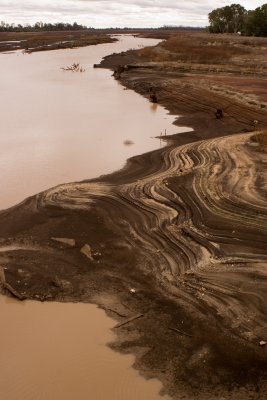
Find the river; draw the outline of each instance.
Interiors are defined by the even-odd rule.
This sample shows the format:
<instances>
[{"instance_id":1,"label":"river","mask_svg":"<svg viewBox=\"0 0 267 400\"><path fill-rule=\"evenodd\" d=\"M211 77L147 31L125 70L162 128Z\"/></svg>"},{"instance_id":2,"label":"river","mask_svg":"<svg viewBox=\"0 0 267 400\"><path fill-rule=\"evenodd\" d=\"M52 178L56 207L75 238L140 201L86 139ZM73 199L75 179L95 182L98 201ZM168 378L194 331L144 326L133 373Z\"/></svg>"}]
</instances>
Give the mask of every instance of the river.
<instances>
[{"instance_id":1,"label":"river","mask_svg":"<svg viewBox=\"0 0 267 400\"><path fill-rule=\"evenodd\" d=\"M111 172L123 166L128 157L158 148L161 144L155 137L166 130L169 135L180 130L172 124L173 120L162 107L153 105L134 92L125 89L112 78L111 71L93 68L105 55L147 45L155 45L158 40L137 38L130 36L119 36L119 42L75 49L36 53L29 55L18 52L11 54L0 54L1 123L0 142L0 183L1 187L0 208L7 208L34 194L61 183L86 179ZM75 398L79 400L130 400L139 399L154 400L162 398L159 393L162 384L156 380L145 381L132 367L134 356L116 354L105 345L115 339L110 329L117 323L94 305L53 303L42 303L30 301L22 302L0 296L1 330L0 385L0 398L6 400L71 400ZM86 72L80 73L64 71L60 68L68 66L78 61ZM125 146L125 140L131 141L131 145Z\"/></svg>"},{"instance_id":2,"label":"river","mask_svg":"<svg viewBox=\"0 0 267 400\"><path fill-rule=\"evenodd\" d=\"M160 141L154 137L166 130L168 134L177 133L181 128L175 127L172 123L174 119L162 107L153 105L135 92L126 90L115 80L111 77L112 71L93 68L93 64L100 62L103 57L114 52L156 44L159 40L137 38L130 36L118 36L118 42L74 49L41 52L29 54L18 52L11 54L0 54L1 125L0 140L0 185L1 189L0 210L14 205L28 197L58 184L92 178L121 168L128 157L152 150L160 146ZM75 62L79 62L86 72L62 71L62 67L69 66ZM131 141L131 145L126 146L124 141Z\"/></svg>"}]
</instances>

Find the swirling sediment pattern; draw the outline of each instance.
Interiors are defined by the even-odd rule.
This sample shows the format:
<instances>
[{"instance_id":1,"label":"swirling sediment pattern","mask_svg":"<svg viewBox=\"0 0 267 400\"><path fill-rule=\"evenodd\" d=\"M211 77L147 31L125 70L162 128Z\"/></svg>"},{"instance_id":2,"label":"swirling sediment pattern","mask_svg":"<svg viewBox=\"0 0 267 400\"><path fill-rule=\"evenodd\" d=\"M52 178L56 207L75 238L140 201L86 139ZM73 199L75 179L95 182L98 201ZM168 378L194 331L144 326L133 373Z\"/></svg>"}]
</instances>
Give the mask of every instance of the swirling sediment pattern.
<instances>
[{"instance_id":1,"label":"swirling sediment pattern","mask_svg":"<svg viewBox=\"0 0 267 400\"><path fill-rule=\"evenodd\" d=\"M191 307L200 314L214 316L220 319L223 325L245 339L251 341L267 336L266 304L267 300L267 210L266 205L267 185L267 154L264 148L254 146L250 139L251 134L242 134L208 140L182 146L167 148L164 153L164 161L156 173L140 178L133 182L118 185L106 183L88 182L59 186L38 196L39 208L55 207L86 210L95 207L113 229L121 233L133 247L141 252L138 268L144 271L157 281L160 288L178 301Z\"/></svg>"}]
</instances>

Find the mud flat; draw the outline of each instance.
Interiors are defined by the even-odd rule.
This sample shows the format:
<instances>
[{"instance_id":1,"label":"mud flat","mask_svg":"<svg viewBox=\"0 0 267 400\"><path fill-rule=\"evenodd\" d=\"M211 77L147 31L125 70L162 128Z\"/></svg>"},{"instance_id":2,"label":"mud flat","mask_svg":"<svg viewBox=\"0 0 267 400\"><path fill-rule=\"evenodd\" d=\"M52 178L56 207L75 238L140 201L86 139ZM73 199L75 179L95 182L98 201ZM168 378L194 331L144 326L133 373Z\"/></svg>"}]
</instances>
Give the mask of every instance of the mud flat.
<instances>
[{"instance_id":1,"label":"mud flat","mask_svg":"<svg viewBox=\"0 0 267 400\"><path fill-rule=\"evenodd\" d=\"M174 103L174 85L165 84L161 89L160 102L174 112L184 106L186 122L199 126L195 131L172 138L172 143L166 147L130 160L123 170L99 179L61 185L32 197L19 205L0 213L0 263L3 267L4 279L20 296L28 299L91 302L96 303L119 322L115 329L118 338L112 347L126 353L130 352L136 355L135 367L146 377L157 377L164 384L164 391L176 399L215 399L256 400L265 399L267 394L267 314L266 310L267 292L267 212L266 208L267 156L264 134L256 132L253 123L256 114L262 127L266 122L266 111L235 100L223 120L216 120L214 101L230 101L226 97L215 96L211 108L211 100L201 92L199 98L186 87ZM148 96L148 74L154 74L147 70L137 77L128 70L121 79L123 83ZM155 75L149 84L158 82Z\"/></svg>"},{"instance_id":2,"label":"mud flat","mask_svg":"<svg viewBox=\"0 0 267 400\"><path fill-rule=\"evenodd\" d=\"M105 43L111 43L116 40L106 34L87 30L83 31L72 31L28 32L0 32L0 52L13 52L19 50L29 53L62 49L69 49Z\"/></svg>"}]
</instances>

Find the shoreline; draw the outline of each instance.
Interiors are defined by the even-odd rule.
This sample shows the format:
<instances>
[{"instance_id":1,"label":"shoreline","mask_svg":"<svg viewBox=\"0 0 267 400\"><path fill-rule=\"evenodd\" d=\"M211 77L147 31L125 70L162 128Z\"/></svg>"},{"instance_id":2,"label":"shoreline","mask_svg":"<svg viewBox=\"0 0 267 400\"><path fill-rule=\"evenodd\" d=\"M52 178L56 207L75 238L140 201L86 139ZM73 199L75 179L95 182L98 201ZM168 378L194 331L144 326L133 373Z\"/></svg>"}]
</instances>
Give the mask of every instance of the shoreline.
<instances>
[{"instance_id":1,"label":"shoreline","mask_svg":"<svg viewBox=\"0 0 267 400\"><path fill-rule=\"evenodd\" d=\"M94 303L121 322L142 314L141 317L115 329L118 339L111 347L122 352L130 352L136 356L135 366L145 378L156 377L163 383L165 392L175 399L215 399L220 398L240 400L265 398L267 391L266 382L266 348L258 344L267 339L266 310L266 266L267 256L264 240L267 227L267 215L264 200L265 192L266 147L254 140L253 120L258 119L263 126L267 120L266 111L231 101L231 108L222 120L215 120L214 111L225 102L224 109L230 100L218 95L209 100L206 93L184 85L183 77L171 90L161 84L159 71L139 69L124 72L120 79L123 85L147 97L150 84L156 85L159 103L175 115L184 114L176 123L199 129L170 138L172 143L165 148L130 159L124 169L109 175L82 182L62 185L27 199L19 205L0 213L0 246L16 246L3 251L6 281L24 297L38 300L77 301Z\"/></svg>"},{"instance_id":2,"label":"shoreline","mask_svg":"<svg viewBox=\"0 0 267 400\"><path fill-rule=\"evenodd\" d=\"M89 31L41 31L39 32L0 32L0 53L13 52L21 50L25 53L30 54L33 52L48 51L63 49L72 49L87 46L108 43L112 43L116 41L107 34Z\"/></svg>"}]
</instances>

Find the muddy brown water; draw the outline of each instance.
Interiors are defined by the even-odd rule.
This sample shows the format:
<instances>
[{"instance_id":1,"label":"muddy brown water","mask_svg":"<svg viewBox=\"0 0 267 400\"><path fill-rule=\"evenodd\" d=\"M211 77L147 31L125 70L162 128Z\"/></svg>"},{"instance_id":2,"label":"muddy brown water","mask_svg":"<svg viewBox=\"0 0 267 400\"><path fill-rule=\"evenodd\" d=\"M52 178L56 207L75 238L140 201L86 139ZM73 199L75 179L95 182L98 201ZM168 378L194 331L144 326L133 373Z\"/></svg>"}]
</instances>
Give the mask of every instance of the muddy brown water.
<instances>
[{"instance_id":1,"label":"muddy brown water","mask_svg":"<svg viewBox=\"0 0 267 400\"><path fill-rule=\"evenodd\" d=\"M23 55L20 51L12 54L0 54L1 123L0 138L0 209L9 207L29 196L61 183L91 178L111 172L123 166L128 157L158 148L162 144L154 137L165 131L169 134L178 132L179 128L172 125L173 119L163 108L152 104L134 92L123 90L122 86L112 78L110 71L93 68L106 54L156 44L157 40L120 36L117 43L94 46L72 50L63 50ZM161 399L159 392L162 385L156 380L145 381L132 367L135 358L130 355L125 356L112 351L105 345L115 338L110 329L117 323L94 305L57 303L21 302L0 296L1 334L0 379L0 399L7 400L58 400L79 399L110 400ZM78 61L86 71L82 73L61 71L61 67L68 66Z\"/></svg>"},{"instance_id":2,"label":"muddy brown water","mask_svg":"<svg viewBox=\"0 0 267 400\"><path fill-rule=\"evenodd\" d=\"M174 117L167 114L166 110L159 106L155 106L133 91L126 90L115 80L111 77L112 71L92 68L94 63L99 63L103 57L114 52L119 52L134 48L157 44L159 40L136 38L129 36L118 36L119 41L115 43L71 49L25 54L18 52L11 54L0 54L1 125L0 136L0 210L9 207L28 197L58 184L92 178L117 170L123 166L127 158L158 148L161 142L154 137L166 131L168 135L184 129L172 125ZM63 71L60 67L66 67L78 62L86 72Z\"/></svg>"},{"instance_id":3,"label":"muddy brown water","mask_svg":"<svg viewBox=\"0 0 267 400\"><path fill-rule=\"evenodd\" d=\"M115 325L115 321L107 317L104 312L93 305L87 304L42 303L31 301L21 302L0 295L1 335L0 380L0 398L4 400L74 400L135 400L139 399L154 400L160 399L167 400L167 396L161 397L159 391L162 385L156 380L145 380L131 366L134 360L133 356L117 354L105 345L115 339L110 329Z\"/></svg>"}]
</instances>

